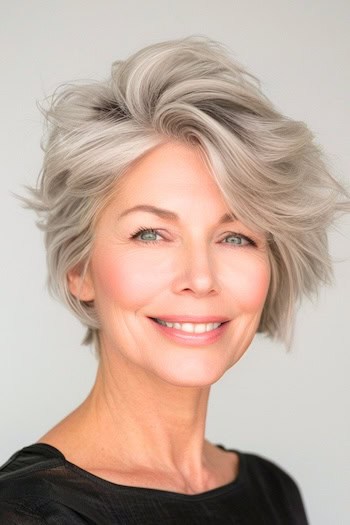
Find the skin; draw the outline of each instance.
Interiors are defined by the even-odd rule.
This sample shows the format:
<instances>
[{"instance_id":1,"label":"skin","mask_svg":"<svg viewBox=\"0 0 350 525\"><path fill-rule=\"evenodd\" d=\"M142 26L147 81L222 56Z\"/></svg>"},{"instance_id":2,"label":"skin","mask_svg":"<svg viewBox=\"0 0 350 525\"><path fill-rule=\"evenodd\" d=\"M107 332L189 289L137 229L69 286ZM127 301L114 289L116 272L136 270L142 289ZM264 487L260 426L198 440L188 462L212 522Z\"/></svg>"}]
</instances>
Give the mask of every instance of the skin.
<instances>
[{"instance_id":1,"label":"skin","mask_svg":"<svg viewBox=\"0 0 350 525\"><path fill-rule=\"evenodd\" d=\"M77 268L68 273L70 291L84 300L94 300L101 323L101 356L95 383L88 397L77 409L39 440L59 448L70 461L101 477L117 483L155 488L188 494L200 493L230 482L238 475L238 461L236 454L222 451L205 439L205 427L210 387L244 355L256 332L270 283L270 268L265 237L250 230L237 220L218 226L219 218L229 210L199 150L195 147L171 141L156 148L140 160L125 176L117 193L103 211L96 226L94 243L89 269L83 280ZM222 315L231 320L225 332L219 340L211 344L193 347L169 340L155 328L148 317L165 317L169 314ZM177 223L143 211L137 211L119 219L122 212L138 204L149 204L173 211L180 217ZM159 234L142 233L137 240L129 237L140 227L157 229ZM249 244L232 232L253 238L256 247Z\"/></svg>"}]
</instances>

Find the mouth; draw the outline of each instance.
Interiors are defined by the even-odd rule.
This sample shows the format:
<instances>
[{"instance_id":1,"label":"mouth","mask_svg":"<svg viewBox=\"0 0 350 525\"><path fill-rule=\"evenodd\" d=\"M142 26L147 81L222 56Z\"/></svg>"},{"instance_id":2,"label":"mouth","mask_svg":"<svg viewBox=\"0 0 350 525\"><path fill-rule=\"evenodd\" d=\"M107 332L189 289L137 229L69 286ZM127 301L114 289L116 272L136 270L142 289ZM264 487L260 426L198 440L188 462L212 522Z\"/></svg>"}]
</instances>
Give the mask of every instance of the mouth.
<instances>
[{"instance_id":1,"label":"mouth","mask_svg":"<svg viewBox=\"0 0 350 525\"><path fill-rule=\"evenodd\" d=\"M196 334L203 334L214 331L221 327L223 325L230 321L214 322L187 322L189 321L181 322L172 322L166 321L162 319L150 317L150 319L159 325L167 328L172 329L186 333L195 335Z\"/></svg>"}]
</instances>

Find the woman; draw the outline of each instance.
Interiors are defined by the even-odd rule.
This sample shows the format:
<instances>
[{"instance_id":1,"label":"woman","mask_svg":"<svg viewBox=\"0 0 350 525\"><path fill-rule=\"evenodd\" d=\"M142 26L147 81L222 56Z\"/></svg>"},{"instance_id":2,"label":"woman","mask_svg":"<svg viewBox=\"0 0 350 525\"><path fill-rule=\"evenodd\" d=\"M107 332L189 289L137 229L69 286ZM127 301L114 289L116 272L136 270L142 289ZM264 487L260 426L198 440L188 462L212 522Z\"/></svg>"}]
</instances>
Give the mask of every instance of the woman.
<instances>
[{"instance_id":1,"label":"woman","mask_svg":"<svg viewBox=\"0 0 350 525\"><path fill-rule=\"evenodd\" d=\"M22 199L42 217L39 226L45 231L50 291L62 300L88 329L83 343L95 346L99 361L95 385L85 401L35 443L15 453L0 470L0 522L8 524L146 524L165 523L200 524L306 524L307 520L298 485L283 469L265 458L210 443L205 437L205 423L210 387L241 358L258 331L291 344L294 305L303 294L311 294L331 277L326 232L336 213L350 209L345 190L329 175L307 126L281 115L263 95L255 78L232 60L224 46L205 37L191 37L149 45L126 60L115 62L109 81L67 87L54 96L46 115L50 126L41 178L31 197Z\"/></svg>"}]
</instances>

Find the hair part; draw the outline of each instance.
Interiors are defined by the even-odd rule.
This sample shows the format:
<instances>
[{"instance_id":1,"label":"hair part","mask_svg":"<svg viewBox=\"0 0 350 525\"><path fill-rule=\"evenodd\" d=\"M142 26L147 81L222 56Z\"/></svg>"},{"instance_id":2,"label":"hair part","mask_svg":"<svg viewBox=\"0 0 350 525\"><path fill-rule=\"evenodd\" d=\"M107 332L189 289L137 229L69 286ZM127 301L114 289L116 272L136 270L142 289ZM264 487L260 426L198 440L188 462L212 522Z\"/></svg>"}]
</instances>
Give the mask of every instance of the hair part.
<instances>
[{"instance_id":1,"label":"hair part","mask_svg":"<svg viewBox=\"0 0 350 525\"><path fill-rule=\"evenodd\" d=\"M267 233L271 275L271 282L258 331L283 342L290 348L296 308L301 296L313 297L321 284L329 284L332 280L332 266L327 243L327 230L338 214L350 211L349 193L329 172L321 150L305 123L293 120L279 113L261 90L259 81L232 58L223 44L203 36L190 36L185 38L157 43L143 48L126 59L113 62L111 77L104 81L62 86L54 93L47 109L42 109L48 125L42 145L45 155L36 187L27 187L31 197L19 197L26 206L36 211L39 218L37 224L44 232L48 271L47 285L51 295L62 301L88 329L82 344L92 344L99 353L99 321L93 302L81 301L68 290L67 272L77 266L86 271L93 245L95 224L109 199L118 191L118 182L132 168L133 164L157 146L170 140L179 140L199 147L229 207L240 220L251 228Z\"/></svg>"}]
</instances>

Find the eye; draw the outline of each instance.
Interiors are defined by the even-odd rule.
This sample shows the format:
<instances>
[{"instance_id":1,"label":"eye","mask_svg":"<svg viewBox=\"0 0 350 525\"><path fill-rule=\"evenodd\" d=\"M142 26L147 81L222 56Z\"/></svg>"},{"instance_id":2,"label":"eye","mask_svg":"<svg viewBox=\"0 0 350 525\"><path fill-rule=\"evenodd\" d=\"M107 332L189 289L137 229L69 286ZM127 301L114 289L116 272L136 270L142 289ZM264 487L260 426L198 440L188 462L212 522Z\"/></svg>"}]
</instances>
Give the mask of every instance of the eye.
<instances>
[{"instance_id":1,"label":"eye","mask_svg":"<svg viewBox=\"0 0 350 525\"><path fill-rule=\"evenodd\" d=\"M224 244L232 244L238 246L245 246L249 245L256 246L256 243L250 238L244 235L237 233L231 232L233 233L231 233L225 237L224 241L230 238L234 240L231 242L224 242Z\"/></svg>"},{"instance_id":2,"label":"eye","mask_svg":"<svg viewBox=\"0 0 350 525\"><path fill-rule=\"evenodd\" d=\"M137 239L135 240L145 241L148 243L157 243L158 241L151 238L151 239L146 237L160 235L157 230L156 230L152 228L147 228L141 227L129 237L132 239ZM140 236L147 238L139 239L137 238Z\"/></svg>"},{"instance_id":3,"label":"eye","mask_svg":"<svg viewBox=\"0 0 350 525\"><path fill-rule=\"evenodd\" d=\"M151 228L141 227L135 232L131 234L130 239L135 239L138 241L149 244L158 244L160 241L155 239L156 236L162 237L157 229ZM256 246L255 241L245 235L233 232L231 232L224 238L223 244L225 244L242 247L247 246ZM234 240L231 242L224 242L230 238Z\"/></svg>"}]
</instances>

